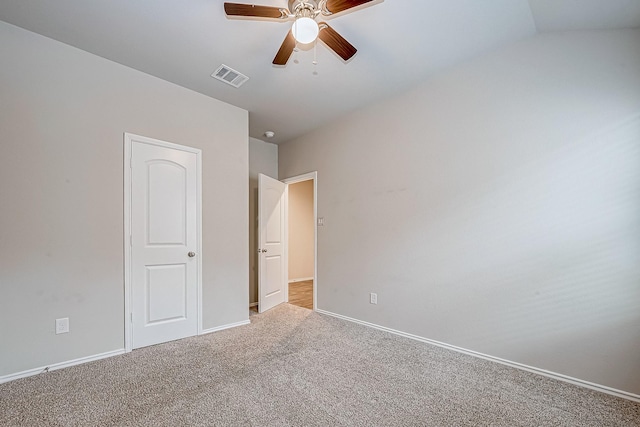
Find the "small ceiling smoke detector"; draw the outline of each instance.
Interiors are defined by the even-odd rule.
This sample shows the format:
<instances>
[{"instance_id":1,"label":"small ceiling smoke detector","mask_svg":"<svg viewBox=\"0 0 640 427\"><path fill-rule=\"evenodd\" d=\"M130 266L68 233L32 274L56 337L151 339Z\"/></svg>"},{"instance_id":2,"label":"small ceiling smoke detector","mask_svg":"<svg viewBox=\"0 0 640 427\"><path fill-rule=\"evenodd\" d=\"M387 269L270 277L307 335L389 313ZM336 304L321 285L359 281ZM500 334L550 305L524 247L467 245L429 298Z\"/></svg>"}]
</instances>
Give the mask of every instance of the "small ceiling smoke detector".
<instances>
[{"instance_id":1,"label":"small ceiling smoke detector","mask_svg":"<svg viewBox=\"0 0 640 427\"><path fill-rule=\"evenodd\" d=\"M269 138L273 138L275 135L276 134L272 131L266 131L264 134L265 137Z\"/></svg>"},{"instance_id":2,"label":"small ceiling smoke detector","mask_svg":"<svg viewBox=\"0 0 640 427\"><path fill-rule=\"evenodd\" d=\"M249 79L247 76L223 64L219 68L211 74L211 76L237 88L239 87Z\"/></svg>"}]
</instances>

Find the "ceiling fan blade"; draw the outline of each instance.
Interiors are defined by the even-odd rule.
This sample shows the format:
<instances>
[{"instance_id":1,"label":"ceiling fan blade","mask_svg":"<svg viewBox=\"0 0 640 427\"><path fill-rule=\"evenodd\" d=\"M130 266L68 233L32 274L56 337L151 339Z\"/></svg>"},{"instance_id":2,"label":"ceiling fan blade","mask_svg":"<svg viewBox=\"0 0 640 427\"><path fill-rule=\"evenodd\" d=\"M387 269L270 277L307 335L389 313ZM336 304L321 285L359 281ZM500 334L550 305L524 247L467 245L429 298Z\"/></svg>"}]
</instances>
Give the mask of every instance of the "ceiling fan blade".
<instances>
[{"instance_id":1,"label":"ceiling fan blade","mask_svg":"<svg viewBox=\"0 0 640 427\"><path fill-rule=\"evenodd\" d=\"M356 7L374 0L327 0L325 8L331 13L335 14L351 8Z\"/></svg>"},{"instance_id":2,"label":"ceiling fan blade","mask_svg":"<svg viewBox=\"0 0 640 427\"><path fill-rule=\"evenodd\" d=\"M318 37L330 48L346 61L353 57L358 50L325 22L321 22L319 25L321 29Z\"/></svg>"},{"instance_id":3,"label":"ceiling fan blade","mask_svg":"<svg viewBox=\"0 0 640 427\"><path fill-rule=\"evenodd\" d=\"M287 35L275 57L273 61L273 65L285 65L290 57L296 45L295 39L291 30L290 30Z\"/></svg>"},{"instance_id":4,"label":"ceiling fan blade","mask_svg":"<svg viewBox=\"0 0 640 427\"><path fill-rule=\"evenodd\" d=\"M268 6L262 6L249 4L229 3L225 2L224 4L225 14L233 16L255 17L270 18L276 18L283 19L288 18L289 12L287 9Z\"/></svg>"}]
</instances>

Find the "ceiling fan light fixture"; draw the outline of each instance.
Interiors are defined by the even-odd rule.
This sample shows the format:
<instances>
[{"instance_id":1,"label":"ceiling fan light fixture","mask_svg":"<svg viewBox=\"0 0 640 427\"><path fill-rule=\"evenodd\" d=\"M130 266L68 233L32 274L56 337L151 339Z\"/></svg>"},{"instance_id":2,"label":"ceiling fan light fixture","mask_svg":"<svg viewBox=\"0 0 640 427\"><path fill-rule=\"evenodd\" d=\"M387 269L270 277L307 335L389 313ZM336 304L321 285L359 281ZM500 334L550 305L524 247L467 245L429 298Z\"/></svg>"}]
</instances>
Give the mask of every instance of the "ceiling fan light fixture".
<instances>
[{"instance_id":1,"label":"ceiling fan light fixture","mask_svg":"<svg viewBox=\"0 0 640 427\"><path fill-rule=\"evenodd\" d=\"M299 43L306 44L311 43L317 39L319 32L319 28L317 23L314 19L307 17L298 17L294 23L292 28L292 32L294 37Z\"/></svg>"}]
</instances>

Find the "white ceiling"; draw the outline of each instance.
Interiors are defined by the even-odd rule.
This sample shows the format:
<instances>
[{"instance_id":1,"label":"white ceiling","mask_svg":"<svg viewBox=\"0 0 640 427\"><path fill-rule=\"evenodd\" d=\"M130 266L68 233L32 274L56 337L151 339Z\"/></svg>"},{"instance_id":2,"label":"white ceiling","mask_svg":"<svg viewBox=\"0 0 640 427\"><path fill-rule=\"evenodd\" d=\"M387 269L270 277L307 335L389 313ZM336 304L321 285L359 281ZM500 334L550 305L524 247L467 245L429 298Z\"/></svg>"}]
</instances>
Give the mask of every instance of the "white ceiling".
<instances>
[{"instance_id":1,"label":"white ceiling","mask_svg":"<svg viewBox=\"0 0 640 427\"><path fill-rule=\"evenodd\" d=\"M640 0L529 0L538 31L542 32L555 31L601 29L630 28L640 27Z\"/></svg>"},{"instance_id":2,"label":"white ceiling","mask_svg":"<svg viewBox=\"0 0 640 427\"><path fill-rule=\"evenodd\" d=\"M323 45L317 47L318 66L312 66L313 50L297 52L298 65L293 63L294 55L285 68L273 67L271 63L291 24L286 22L228 19L223 12L222 0L3 0L0 4L0 19L248 110L250 114L250 136L262 139L265 130L273 130L277 136L270 141L277 143L287 141L343 114L418 84L437 71L514 41L534 35L537 31L640 27L640 0L385 0L333 17L329 24L359 49L358 53L346 64ZM251 77L249 81L237 89L211 78L210 74L223 63ZM287 7L287 0L234 0L238 2Z\"/></svg>"}]
</instances>

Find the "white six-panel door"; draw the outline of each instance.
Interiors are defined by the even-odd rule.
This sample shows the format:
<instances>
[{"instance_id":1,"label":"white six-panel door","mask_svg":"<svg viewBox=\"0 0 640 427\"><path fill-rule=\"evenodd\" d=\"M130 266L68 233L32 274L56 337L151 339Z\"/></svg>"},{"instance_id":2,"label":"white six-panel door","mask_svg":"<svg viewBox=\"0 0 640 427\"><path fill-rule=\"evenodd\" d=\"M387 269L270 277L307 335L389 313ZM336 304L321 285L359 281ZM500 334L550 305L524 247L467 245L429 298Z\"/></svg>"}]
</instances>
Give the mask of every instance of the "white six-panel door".
<instances>
[{"instance_id":1,"label":"white six-panel door","mask_svg":"<svg viewBox=\"0 0 640 427\"><path fill-rule=\"evenodd\" d=\"M137 348L195 335L198 333L198 276L199 272L198 231L197 177L199 173L197 154L193 149L166 143L162 146L154 144L154 140L131 137L131 238L131 295L132 347Z\"/></svg>"},{"instance_id":2,"label":"white six-panel door","mask_svg":"<svg viewBox=\"0 0 640 427\"><path fill-rule=\"evenodd\" d=\"M259 299L258 304L259 312L261 313L285 301L286 282L284 249L285 241L285 215L284 196L286 188L286 184L262 174L259 174L258 191L258 226L259 242L258 255L259 259L258 266L258 293Z\"/></svg>"}]
</instances>

